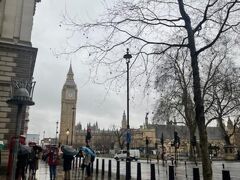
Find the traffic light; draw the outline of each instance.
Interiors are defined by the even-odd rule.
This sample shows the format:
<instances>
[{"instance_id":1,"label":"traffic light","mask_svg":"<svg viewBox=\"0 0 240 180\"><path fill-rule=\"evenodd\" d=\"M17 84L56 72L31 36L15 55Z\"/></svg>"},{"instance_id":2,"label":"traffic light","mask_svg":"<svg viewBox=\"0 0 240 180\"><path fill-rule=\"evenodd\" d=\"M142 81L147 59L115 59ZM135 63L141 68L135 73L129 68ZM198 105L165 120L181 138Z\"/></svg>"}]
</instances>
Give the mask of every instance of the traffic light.
<instances>
[{"instance_id":1,"label":"traffic light","mask_svg":"<svg viewBox=\"0 0 240 180\"><path fill-rule=\"evenodd\" d=\"M162 132L161 139L161 145L163 146L164 145L164 141L163 134Z\"/></svg>"},{"instance_id":2,"label":"traffic light","mask_svg":"<svg viewBox=\"0 0 240 180\"><path fill-rule=\"evenodd\" d=\"M192 146L196 146L197 142L196 140L196 136L194 135L191 140L191 142Z\"/></svg>"},{"instance_id":3,"label":"traffic light","mask_svg":"<svg viewBox=\"0 0 240 180\"><path fill-rule=\"evenodd\" d=\"M175 130L174 133L174 145L175 147L179 147L180 145L180 137L179 137L177 132Z\"/></svg>"},{"instance_id":4,"label":"traffic light","mask_svg":"<svg viewBox=\"0 0 240 180\"><path fill-rule=\"evenodd\" d=\"M174 132L174 144L176 145L178 141L178 134L175 130Z\"/></svg>"},{"instance_id":5,"label":"traffic light","mask_svg":"<svg viewBox=\"0 0 240 180\"><path fill-rule=\"evenodd\" d=\"M149 143L148 137L146 137L146 145L150 144Z\"/></svg>"}]
</instances>

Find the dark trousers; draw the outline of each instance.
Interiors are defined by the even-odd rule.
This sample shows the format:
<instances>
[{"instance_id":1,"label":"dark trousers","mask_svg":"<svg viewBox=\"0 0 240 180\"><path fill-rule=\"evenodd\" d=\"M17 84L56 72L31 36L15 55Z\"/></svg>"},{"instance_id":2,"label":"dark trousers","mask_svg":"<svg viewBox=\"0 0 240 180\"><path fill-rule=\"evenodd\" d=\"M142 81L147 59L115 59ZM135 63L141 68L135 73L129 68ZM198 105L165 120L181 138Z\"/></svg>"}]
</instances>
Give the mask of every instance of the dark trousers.
<instances>
[{"instance_id":1,"label":"dark trousers","mask_svg":"<svg viewBox=\"0 0 240 180\"><path fill-rule=\"evenodd\" d=\"M87 176L91 176L91 164L89 163L86 167L86 172Z\"/></svg>"},{"instance_id":2,"label":"dark trousers","mask_svg":"<svg viewBox=\"0 0 240 180\"><path fill-rule=\"evenodd\" d=\"M55 180L56 178L56 165L49 165L50 175L50 180Z\"/></svg>"}]
</instances>

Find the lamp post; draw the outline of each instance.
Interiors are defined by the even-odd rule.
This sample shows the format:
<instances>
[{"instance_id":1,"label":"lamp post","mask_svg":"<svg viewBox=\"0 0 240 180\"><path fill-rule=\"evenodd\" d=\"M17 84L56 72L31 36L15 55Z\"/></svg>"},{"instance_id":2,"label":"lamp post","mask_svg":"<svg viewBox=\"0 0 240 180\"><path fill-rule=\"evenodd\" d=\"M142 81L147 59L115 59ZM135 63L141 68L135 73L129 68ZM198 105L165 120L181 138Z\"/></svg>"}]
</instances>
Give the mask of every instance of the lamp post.
<instances>
[{"instance_id":1,"label":"lamp post","mask_svg":"<svg viewBox=\"0 0 240 180\"><path fill-rule=\"evenodd\" d=\"M21 131L22 117L22 113L24 109L26 106L30 106L35 104L32 100L33 93L35 84L37 82L34 82L26 80L12 80L11 85L11 97L10 99L6 101L9 105L17 105L17 109L16 126L16 133L14 147L13 154L13 158L11 176L11 180L15 180L16 167L18 151L19 147L19 138Z\"/></svg>"},{"instance_id":2,"label":"lamp post","mask_svg":"<svg viewBox=\"0 0 240 180\"><path fill-rule=\"evenodd\" d=\"M133 57L131 56L133 55L129 54L129 50L127 47L127 52L123 57L125 60L126 58L127 70L127 137L128 135L127 140L127 155L129 158L129 151L130 139L130 135L131 137L129 130L130 132L129 117L129 67L130 59Z\"/></svg>"},{"instance_id":3,"label":"lamp post","mask_svg":"<svg viewBox=\"0 0 240 180\"><path fill-rule=\"evenodd\" d=\"M74 123L75 109L77 108L73 107L72 110L72 126L71 139L71 145L73 145L73 141L74 131Z\"/></svg>"},{"instance_id":4,"label":"lamp post","mask_svg":"<svg viewBox=\"0 0 240 180\"><path fill-rule=\"evenodd\" d=\"M66 137L66 145L68 145L68 137L70 132L68 128L66 132L67 139Z\"/></svg>"}]
</instances>

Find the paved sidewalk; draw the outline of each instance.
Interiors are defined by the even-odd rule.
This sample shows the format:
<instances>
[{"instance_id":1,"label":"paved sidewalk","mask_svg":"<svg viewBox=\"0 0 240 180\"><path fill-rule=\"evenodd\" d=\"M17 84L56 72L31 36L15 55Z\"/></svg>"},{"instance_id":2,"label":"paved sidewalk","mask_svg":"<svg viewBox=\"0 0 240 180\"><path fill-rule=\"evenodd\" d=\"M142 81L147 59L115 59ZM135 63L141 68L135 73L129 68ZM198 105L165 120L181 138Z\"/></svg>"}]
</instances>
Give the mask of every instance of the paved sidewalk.
<instances>
[{"instance_id":1,"label":"paved sidewalk","mask_svg":"<svg viewBox=\"0 0 240 180\"><path fill-rule=\"evenodd\" d=\"M116 175L114 174L113 173L111 178L108 178L108 174L106 171L103 177L101 176L101 172L99 172L99 176L96 176L95 172L94 174L93 172L93 177L87 178L85 178L85 174L82 172L81 168L73 168L71 172L71 180L115 180ZM43 161L39 161L39 168L36 173L35 178L29 177L29 174L27 174L27 180L50 180L50 177L49 168L48 164ZM64 172L62 166L58 166L57 169L57 176L56 180L64 180ZM5 176L0 176L0 180L7 180L7 177ZM121 180L125 180L125 178L123 177L121 177Z\"/></svg>"}]
</instances>

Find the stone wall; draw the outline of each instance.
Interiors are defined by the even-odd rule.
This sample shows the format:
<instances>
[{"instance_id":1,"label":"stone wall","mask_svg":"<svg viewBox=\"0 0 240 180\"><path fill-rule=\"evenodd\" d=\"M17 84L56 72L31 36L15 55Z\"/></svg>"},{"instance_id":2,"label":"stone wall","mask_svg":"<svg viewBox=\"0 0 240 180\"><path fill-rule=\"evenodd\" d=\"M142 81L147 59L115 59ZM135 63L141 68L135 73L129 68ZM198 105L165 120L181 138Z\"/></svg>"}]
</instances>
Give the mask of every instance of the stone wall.
<instances>
[{"instance_id":1,"label":"stone wall","mask_svg":"<svg viewBox=\"0 0 240 180\"><path fill-rule=\"evenodd\" d=\"M16 129L16 117L17 107L12 105L7 105L6 100L10 98L11 90L10 86L12 79L25 79L30 80L32 79L35 62L37 53L37 49L27 46L22 46L0 42L0 140L3 140L7 148L11 138L15 135ZM22 115L22 128L21 135L23 132L24 126L25 112Z\"/></svg>"}]
</instances>

